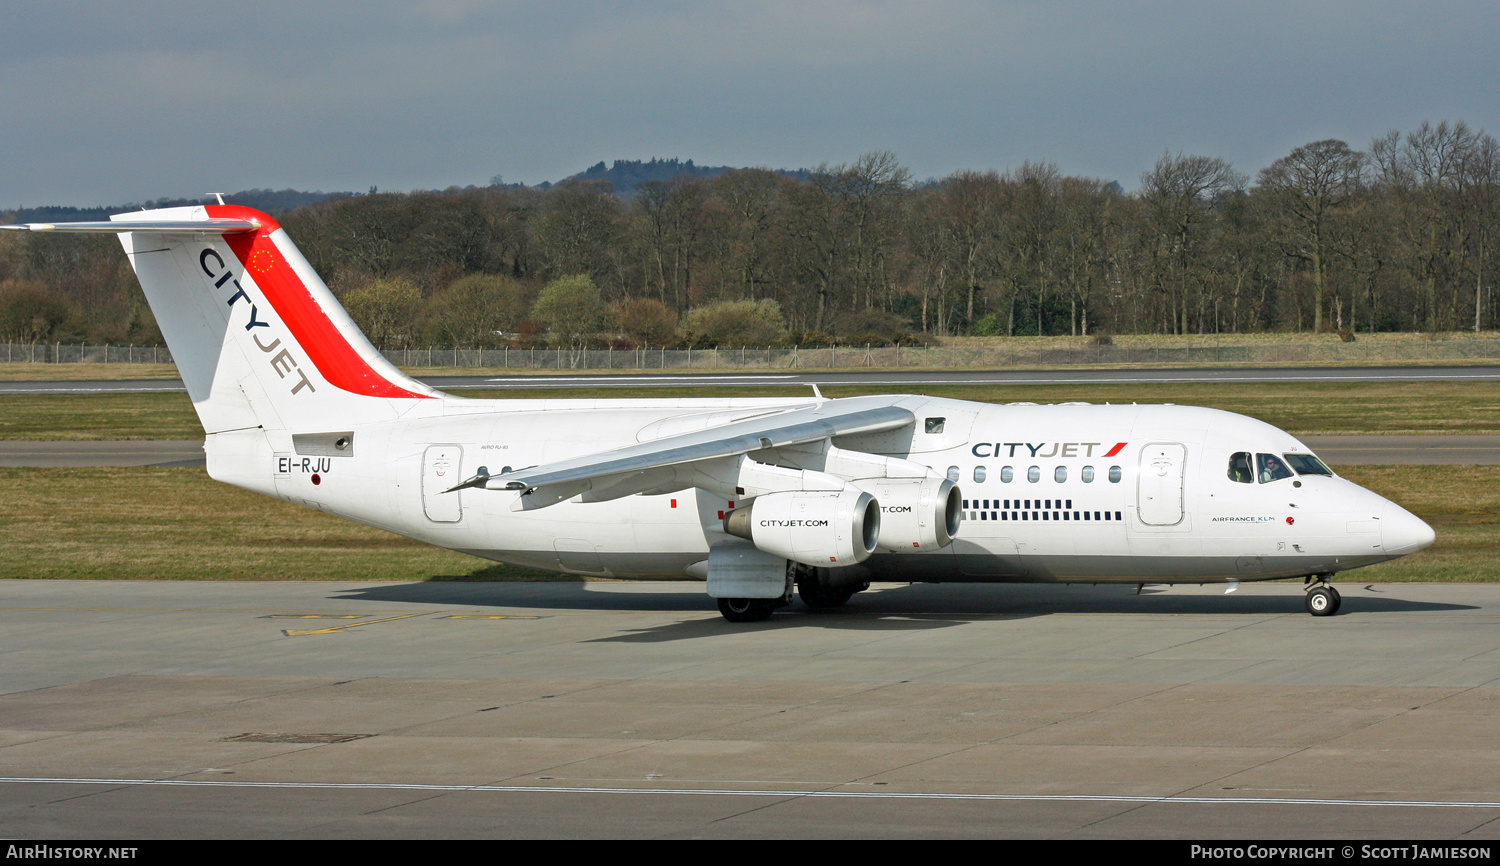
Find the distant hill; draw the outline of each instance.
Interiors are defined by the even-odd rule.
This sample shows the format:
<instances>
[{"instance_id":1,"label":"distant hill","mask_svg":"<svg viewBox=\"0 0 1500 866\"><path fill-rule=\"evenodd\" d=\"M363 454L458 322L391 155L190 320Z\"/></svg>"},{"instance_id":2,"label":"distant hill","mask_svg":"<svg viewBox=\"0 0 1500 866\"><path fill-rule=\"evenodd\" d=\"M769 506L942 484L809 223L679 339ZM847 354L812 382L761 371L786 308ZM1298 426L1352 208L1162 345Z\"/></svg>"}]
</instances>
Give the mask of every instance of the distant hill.
<instances>
[{"instance_id":1,"label":"distant hill","mask_svg":"<svg viewBox=\"0 0 1500 866\"><path fill-rule=\"evenodd\" d=\"M707 179L740 169L732 166L697 166L692 160L666 159L653 158L649 160L615 160L609 168L603 160L582 172L558 182L603 180L610 182L616 195L622 198L631 198L637 185L650 181L667 181L683 175ZM778 175L806 181L808 173L805 169L789 170L775 170ZM545 189L554 184L544 183L538 186Z\"/></svg>"},{"instance_id":2,"label":"distant hill","mask_svg":"<svg viewBox=\"0 0 1500 866\"><path fill-rule=\"evenodd\" d=\"M624 199L631 198L639 184L649 181L666 181L684 175L709 179L739 168L731 166L698 166L691 160L653 158L649 160L616 160L609 167L602 161L581 172L557 182L541 182L536 188L544 190L563 182L604 180L611 183L615 195ZM93 208L45 206L0 212L7 220L19 223L35 222L106 221L110 215L137 210L195 205L211 201L205 196L191 198L167 198ZM242 205L276 215L322 201L355 197L363 193L257 189L224 194L226 203ZM806 169L779 169L774 172L782 176L805 181L809 175ZM518 189L524 185L499 183L498 176L494 184Z\"/></svg>"},{"instance_id":3,"label":"distant hill","mask_svg":"<svg viewBox=\"0 0 1500 866\"><path fill-rule=\"evenodd\" d=\"M18 209L11 218L17 223L36 222L97 221L107 220L110 215L137 210L196 205L211 201L207 196L188 199L179 198L150 200L146 202L94 208L48 206ZM253 189L224 194L226 203L243 205L274 215L290 211L305 205L332 199L353 197L356 193L344 192L308 192L289 189L279 190Z\"/></svg>"}]
</instances>

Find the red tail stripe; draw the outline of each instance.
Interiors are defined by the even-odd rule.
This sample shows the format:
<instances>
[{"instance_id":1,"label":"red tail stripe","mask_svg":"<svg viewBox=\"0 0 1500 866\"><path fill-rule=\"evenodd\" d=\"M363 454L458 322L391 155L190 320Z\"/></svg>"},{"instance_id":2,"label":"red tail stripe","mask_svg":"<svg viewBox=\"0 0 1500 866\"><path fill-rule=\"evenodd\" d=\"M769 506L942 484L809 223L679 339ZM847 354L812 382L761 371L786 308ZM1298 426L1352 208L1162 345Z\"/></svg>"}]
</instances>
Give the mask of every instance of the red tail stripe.
<instances>
[{"instance_id":1,"label":"red tail stripe","mask_svg":"<svg viewBox=\"0 0 1500 866\"><path fill-rule=\"evenodd\" d=\"M269 237L280 226L269 217L251 209L233 205L211 205L206 208L211 218L253 219L262 225L254 234L225 235L224 239L323 378L336 387L361 396L427 399L429 395L414 393L394 384L371 368L347 341L285 260Z\"/></svg>"},{"instance_id":2,"label":"red tail stripe","mask_svg":"<svg viewBox=\"0 0 1500 866\"><path fill-rule=\"evenodd\" d=\"M1119 442L1111 450L1104 455L1106 458L1115 456L1126 446L1127 442Z\"/></svg>"}]
</instances>

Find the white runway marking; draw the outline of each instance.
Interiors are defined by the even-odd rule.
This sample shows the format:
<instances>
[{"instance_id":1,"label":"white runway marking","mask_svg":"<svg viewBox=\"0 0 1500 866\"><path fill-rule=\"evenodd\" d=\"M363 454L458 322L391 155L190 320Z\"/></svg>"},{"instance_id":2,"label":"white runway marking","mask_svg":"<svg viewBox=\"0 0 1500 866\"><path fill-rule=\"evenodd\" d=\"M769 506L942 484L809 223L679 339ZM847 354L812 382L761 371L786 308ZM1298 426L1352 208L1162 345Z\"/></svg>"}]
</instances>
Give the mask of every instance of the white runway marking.
<instances>
[{"instance_id":1,"label":"white runway marking","mask_svg":"<svg viewBox=\"0 0 1500 866\"><path fill-rule=\"evenodd\" d=\"M216 780L0 777L0 784L111 785L304 790L342 790L507 793L548 793L797 798L917 800L950 800L992 802L1088 802L1113 803L1324 806L1487 809L1500 809L1500 801L1365 800L1325 798L1293 798L1150 796L1070 794L1050 795L849 791L831 790L766 790L485 785L449 785L406 783L348 783L221 781Z\"/></svg>"}]
</instances>

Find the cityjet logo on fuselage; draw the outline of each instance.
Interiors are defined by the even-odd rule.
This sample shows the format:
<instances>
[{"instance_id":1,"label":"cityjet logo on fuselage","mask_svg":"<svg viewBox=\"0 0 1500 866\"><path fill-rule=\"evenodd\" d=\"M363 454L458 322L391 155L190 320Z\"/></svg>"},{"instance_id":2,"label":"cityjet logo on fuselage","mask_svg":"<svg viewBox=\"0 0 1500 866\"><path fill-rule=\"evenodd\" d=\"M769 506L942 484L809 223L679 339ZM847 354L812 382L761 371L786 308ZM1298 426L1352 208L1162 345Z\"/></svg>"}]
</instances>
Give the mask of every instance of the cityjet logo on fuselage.
<instances>
[{"instance_id":1,"label":"cityjet logo on fuselage","mask_svg":"<svg viewBox=\"0 0 1500 866\"><path fill-rule=\"evenodd\" d=\"M790 520L764 519L760 521L760 525L767 528L780 527L824 527L828 526L828 520Z\"/></svg>"},{"instance_id":2,"label":"cityjet logo on fuselage","mask_svg":"<svg viewBox=\"0 0 1500 866\"><path fill-rule=\"evenodd\" d=\"M278 336L268 343L262 342L255 328L270 328L269 323L258 319L258 308L216 250L207 246L200 255L200 266L205 274L213 281L216 288L233 287L235 291L228 299L227 304L232 309L237 301L244 299L249 309L249 318L244 327L257 347L265 354L271 355L269 363L281 379L286 379L289 373L296 371L299 379L289 392L296 394L305 388L310 392L315 392L315 388L301 369L295 357L285 348L281 348L281 340Z\"/></svg>"},{"instance_id":3,"label":"cityjet logo on fuselage","mask_svg":"<svg viewBox=\"0 0 1500 866\"><path fill-rule=\"evenodd\" d=\"M1118 442L1103 453L1096 453L1096 449L1104 449L1105 443L1091 442L993 443L981 442L972 446L971 453L977 458L1014 458L1018 456L1034 458L1114 457L1126 446L1127 442Z\"/></svg>"}]
</instances>

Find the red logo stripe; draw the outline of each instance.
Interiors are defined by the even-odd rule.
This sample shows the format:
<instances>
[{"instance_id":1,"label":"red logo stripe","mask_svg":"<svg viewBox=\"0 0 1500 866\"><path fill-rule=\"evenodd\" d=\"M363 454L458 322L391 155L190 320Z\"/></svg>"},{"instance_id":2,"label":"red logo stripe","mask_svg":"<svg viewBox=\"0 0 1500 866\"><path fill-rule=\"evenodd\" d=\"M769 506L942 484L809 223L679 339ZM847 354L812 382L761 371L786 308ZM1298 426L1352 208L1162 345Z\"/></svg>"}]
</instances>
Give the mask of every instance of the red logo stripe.
<instances>
[{"instance_id":1,"label":"red logo stripe","mask_svg":"<svg viewBox=\"0 0 1500 866\"><path fill-rule=\"evenodd\" d=\"M1103 456L1107 458L1116 456L1125 446L1127 442L1119 442L1112 449Z\"/></svg>"},{"instance_id":2,"label":"red logo stripe","mask_svg":"<svg viewBox=\"0 0 1500 866\"><path fill-rule=\"evenodd\" d=\"M352 347L275 247L269 235L280 227L273 219L257 211L234 205L210 205L205 208L211 218L254 219L262 225L256 233L224 235L224 239L323 378L336 387L361 396L428 399L429 395L413 393L392 383L374 370Z\"/></svg>"}]
</instances>

